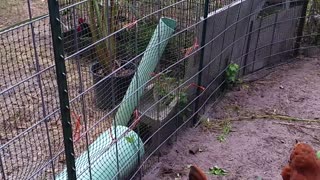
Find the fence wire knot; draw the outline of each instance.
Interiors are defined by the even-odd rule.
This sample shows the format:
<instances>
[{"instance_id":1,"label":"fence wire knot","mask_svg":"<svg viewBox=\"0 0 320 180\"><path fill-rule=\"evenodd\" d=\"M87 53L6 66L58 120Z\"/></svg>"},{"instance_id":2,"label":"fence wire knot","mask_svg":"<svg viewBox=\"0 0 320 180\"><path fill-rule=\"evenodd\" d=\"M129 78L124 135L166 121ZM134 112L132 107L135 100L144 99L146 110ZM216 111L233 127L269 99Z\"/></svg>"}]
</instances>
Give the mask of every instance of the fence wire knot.
<instances>
[{"instance_id":1,"label":"fence wire knot","mask_svg":"<svg viewBox=\"0 0 320 180\"><path fill-rule=\"evenodd\" d=\"M76 115L76 113L72 112L73 119L74 118L76 121L76 123L74 137L74 142L77 142L80 138L80 134L82 126L81 123L81 115Z\"/></svg>"},{"instance_id":2,"label":"fence wire knot","mask_svg":"<svg viewBox=\"0 0 320 180\"><path fill-rule=\"evenodd\" d=\"M188 86L190 87L194 87L198 88L202 91L205 91L207 89L203 86L199 86L199 85L195 83L192 83Z\"/></svg>"},{"instance_id":3,"label":"fence wire knot","mask_svg":"<svg viewBox=\"0 0 320 180\"><path fill-rule=\"evenodd\" d=\"M137 125L140 121L140 117L139 112L137 109L134 111L134 120L132 124L130 129L133 130Z\"/></svg>"},{"instance_id":4,"label":"fence wire knot","mask_svg":"<svg viewBox=\"0 0 320 180\"><path fill-rule=\"evenodd\" d=\"M199 48L198 38L195 38L195 40L192 46L188 48L182 50L184 53L185 51L185 56L183 57L186 57L190 55L191 53Z\"/></svg>"}]
</instances>

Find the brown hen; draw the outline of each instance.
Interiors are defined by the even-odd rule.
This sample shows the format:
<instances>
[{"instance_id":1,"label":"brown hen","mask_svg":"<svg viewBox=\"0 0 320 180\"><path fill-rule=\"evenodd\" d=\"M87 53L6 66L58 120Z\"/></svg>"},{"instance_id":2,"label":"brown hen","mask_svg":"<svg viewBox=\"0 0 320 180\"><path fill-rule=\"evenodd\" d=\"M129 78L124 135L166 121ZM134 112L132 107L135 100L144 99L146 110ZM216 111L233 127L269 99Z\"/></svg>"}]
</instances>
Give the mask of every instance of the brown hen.
<instances>
[{"instance_id":1,"label":"brown hen","mask_svg":"<svg viewBox=\"0 0 320 180\"><path fill-rule=\"evenodd\" d=\"M285 166L282 170L281 177L282 175L283 180L320 180L320 160L317 159L316 154L314 150L310 145L303 143L297 143L294 147L292 152L290 156L289 164Z\"/></svg>"},{"instance_id":2,"label":"brown hen","mask_svg":"<svg viewBox=\"0 0 320 180\"><path fill-rule=\"evenodd\" d=\"M189 176L189 180L207 180L207 178L205 174L202 170L195 166L191 166L190 169Z\"/></svg>"}]
</instances>

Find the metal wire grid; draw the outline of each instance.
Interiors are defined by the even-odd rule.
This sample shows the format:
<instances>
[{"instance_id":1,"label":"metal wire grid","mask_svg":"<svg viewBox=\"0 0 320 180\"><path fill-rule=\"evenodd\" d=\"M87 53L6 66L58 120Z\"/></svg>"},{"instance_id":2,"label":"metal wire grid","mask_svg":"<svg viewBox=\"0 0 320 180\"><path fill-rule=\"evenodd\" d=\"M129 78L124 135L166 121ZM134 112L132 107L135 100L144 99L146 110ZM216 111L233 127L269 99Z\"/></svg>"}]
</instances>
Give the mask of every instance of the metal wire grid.
<instances>
[{"instance_id":1,"label":"metal wire grid","mask_svg":"<svg viewBox=\"0 0 320 180\"><path fill-rule=\"evenodd\" d=\"M141 31L151 31L147 29L142 29ZM142 35L143 36L145 34L148 33L148 32L145 33L142 33L138 35ZM147 43L142 41L141 43ZM140 44L139 42L134 42L138 44L138 43ZM147 41L145 39L142 40ZM111 114L112 112L108 113ZM155 25L152 26L155 27ZM136 46L139 46L139 45L136 45ZM142 46L145 46L145 45L142 45ZM110 100L107 100L107 101L110 101ZM121 149L119 149L119 152ZM92 172L92 173L95 173L95 172ZM110 176L109 178L111 178ZM108 96L105 96L108 97ZM123 173L120 173L123 174ZM139 27L139 25L138 26ZM152 18L151 18L152 19ZM154 28L153 29L154 29ZM150 33L150 32L149 32ZM116 88L115 89L116 89ZM105 92L105 91L104 91ZM81 173L81 172L80 172ZM125 174L125 173L124 174ZM81 175L80 175L81 176Z\"/></svg>"},{"instance_id":2,"label":"metal wire grid","mask_svg":"<svg viewBox=\"0 0 320 180\"><path fill-rule=\"evenodd\" d=\"M153 158L156 152L182 128L189 123L193 116L199 112L211 98L215 97L215 102L217 100L221 93L220 93L225 83L224 74L227 69L228 65L231 61L227 59L221 59L220 57L225 53L231 49L231 55L233 55L232 50L236 43L241 42L239 41L253 35L257 34L253 40L258 42L253 49L245 50L240 56L232 58L233 62L238 62L241 66L241 70L249 68L247 73L259 70L267 65L269 66L273 64L290 60L294 51L298 50L295 46L299 34L295 31L288 36L288 31L282 31L278 29L282 26L280 25L293 24L298 28L299 21L305 17L301 16L301 8L297 8L296 10L285 10L285 19L283 18L279 21L281 13L271 14L269 18L264 18L259 20L255 28L249 23L247 26L247 33L237 39L233 38L232 42L228 44L216 54L211 54L212 58L210 58L203 68L193 75L188 80L196 76L201 72L206 72L204 76L209 75L213 71L218 73L213 76L202 83L206 85L206 89L197 96L184 108L181 110L185 110L188 106L192 106L192 103L198 98L204 97L200 107L193 112L186 121L183 122L179 125L173 128L173 132L166 134L168 136L154 149L149 149L150 151L140 167L131 179L137 178L141 178L141 170L145 170L157 160ZM256 16L259 12L259 11L250 14L242 19L237 18L235 22L228 25L228 27L224 27L222 31L219 35L206 40L207 42L198 50L207 48L214 44L215 40L219 39L219 36L224 38L225 35L248 17ZM183 111L178 111L175 116L174 116L164 124L155 132L150 136L154 137L163 130L168 129L168 125L175 120L175 118ZM272 33L272 39L266 42L261 36L267 32ZM256 58L251 62L242 63L243 59L246 59L248 55L252 55ZM219 60L218 64L223 65L223 67L218 68L221 70L212 69L212 64L217 62ZM260 67L252 67L252 65L260 65L262 61L264 64ZM302 48L305 49L313 47L309 45ZM235 10L233 7L226 10L230 10L231 12ZM144 142L145 146L151 138ZM248 42L243 42L245 48ZM227 61L223 64L220 60ZM306 33L305 37L311 36ZM288 48L280 48L283 46ZM286 60L280 59L285 58ZM193 53L198 53L198 51Z\"/></svg>"},{"instance_id":3,"label":"metal wire grid","mask_svg":"<svg viewBox=\"0 0 320 180\"><path fill-rule=\"evenodd\" d=\"M61 132L59 115L55 105L50 101L44 109L48 109L47 118L42 118L45 120L52 119L49 121L41 121L37 124L34 122L26 126L30 131L21 130L15 133L13 129L4 133L7 139L17 138L1 147L1 157L2 173L1 175L9 179L19 176L26 177L31 177L44 178L53 177L57 172L61 170L64 159L63 149L61 139L62 135ZM84 65L88 60L84 56L85 62L81 62L82 59L71 59L66 62L69 73L73 72L75 73L68 76L69 90L72 110L76 113L75 117L80 114L82 115L81 119L83 126L81 138L74 144L77 155L87 149L89 144L102 132L110 126L113 111L107 113L102 110L93 109L94 100L93 89L89 89L93 86L92 82L87 82L83 79L89 76L89 68ZM169 124L174 123L174 127L179 127L167 132L167 136L171 136L179 129L191 119L192 115L196 114L201 108L197 109L189 114L188 118L182 122L177 118L185 109L192 107L192 102L205 93L209 93L209 98L223 86L224 81L217 83L217 80L223 76L227 64L222 65L221 63L224 59L220 58L223 53L230 49L239 39L247 37L248 35L263 31L267 27L275 27L274 18L264 25L260 24L250 32L238 39L235 40L221 49L219 54L213 56L206 66L199 70L202 72L209 71L211 65L219 60L220 67L218 73L213 76L215 77L210 79L206 90L192 100L173 117L165 123L160 125L157 132L163 129L168 129ZM272 42L264 44L258 45L250 52L246 52L236 59L238 60L244 58L250 54L256 57L257 60L243 65L242 69L256 63L277 55L292 52L293 49L281 51L275 54L266 54L260 56L258 50L287 41L293 41L290 44L297 38L295 36L276 42ZM48 63L47 67L43 67L43 72L47 72L47 77L52 78L47 81L41 78L44 87L46 83L50 88L41 91L35 96L40 99L43 92L43 98L52 98L53 102L57 101L57 95L54 90L55 84L54 72L48 71L53 69L52 64ZM21 83L25 86L19 88L20 85L14 86L14 94L10 96L9 100L2 101L4 102L10 101L2 108L15 109L9 108L12 103L12 98L20 97L22 99L20 94L22 89L37 87L36 78L39 73L34 76L34 80L30 86L29 81ZM232 25L223 28L222 32L217 36L209 39L205 46L192 53L192 56L199 54L200 50L209 46L214 49L213 45L216 39L223 37L233 27L243 21L238 19ZM142 127L138 126L136 130L142 136L145 134L144 144L147 144L160 134L148 132L148 126ZM165 63L164 67L159 70L163 72L171 69L185 67L185 62L187 58L181 58L169 64ZM158 141L147 148L147 153L150 157L160 146ZM45 46L50 46L50 38L46 38L49 42L46 41L34 44L41 44L45 52L42 54L48 54L48 57L52 57L50 51L46 52ZM181 29L183 31L190 30L203 22L199 21L197 23ZM179 83L176 88L180 88L191 82L192 78L188 80ZM32 119L39 119L45 115L41 113L40 106L37 114ZM43 136L44 140L37 146L32 146L35 140L40 140ZM164 15L167 12L172 14L172 7L161 11ZM24 79L23 75L15 76L17 82ZM30 157L34 157L36 165L30 165ZM293 16L293 18L286 21L296 21L301 18ZM20 167L19 173L12 170L16 167ZM45 153L47 158L43 159L43 154L37 154L37 152ZM19 154L19 148L21 152L28 152L27 155ZM2 68L9 69L15 67L15 65ZM4 91L0 94L4 98L6 93ZM162 99L156 103L160 103L167 97L162 97ZM6 117L6 111L1 111L4 117ZM161 140L160 145L164 143L167 138ZM196 72L192 77L196 77L200 72ZM72 118L75 125L77 122L76 118ZM180 34L184 34L181 32L172 37L172 39ZM50 141L51 146L47 146L46 142ZM26 158L29 161L19 161L19 160ZM42 72L40 69L32 73ZM11 51L16 52L13 46ZM5 120L3 124L11 121ZM119 170L124 169L124 167L119 167ZM121 172L128 175L129 172ZM141 113L146 115L147 111ZM3 49L9 48L6 45ZM24 53L17 53L18 56ZM25 118L26 113L22 113ZM253 16L256 12L249 15ZM159 17L160 12L155 18ZM277 22L280 24L286 22ZM43 30L43 33L49 31ZM190 31L196 32L195 29ZM49 139L44 137L50 136ZM173 57L169 55L169 59ZM214 83L216 87L212 87ZM17 36L12 35L12 38ZM46 77L45 74L41 77ZM27 151L22 150L27 148ZM146 160L150 159L147 156ZM27 43L23 45L26 47ZM38 99L37 102L42 101ZM200 105L203 107L204 103ZM23 105L17 104L21 107ZM39 161L40 156L42 160ZM206 98L205 102L209 99ZM262 40L256 40L259 42ZM9 82L13 80L11 78ZM152 106L158 106L155 104ZM13 113L16 115L16 111ZM20 136L17 136L19 132ZM10 85L5 84L9 87ZM142 41L141 43L146 43ZM16 163L17 161L21 163Z\"/></svg>"},{"instance_id":4,"label":"metal wire grid","mask_svg":"<svg viewBox=\"0 0 320 180\"><path fill-rule=\"evenodd\" d=\"M73 106L79 109L81 109L78 107L85 106L81 103L76 101L81 101L77 99L73 99L79 91L84 91L80 89L86 89L82 86L85 86L86 84L82 82L81 77L85 77L87 75L83 75L80 73L78 73L78 76L68 76L70 79L69 88L70 96L73 102L74 102L79 104ZM51 71L53 70L54 66L51 64L43 70L39 70L37 71L41 71L36 74L47 76L45 77L52 78L48 81L52 83L43 82L43 84L48 84L48 90L46 89L41 91L44 95L39 95L36 97L50 98L50 95L53 100L57 100L57 94L52 95L48 93L48 94L45 92L52 92L52 91L56 85L55 84L54 72L46 74ZM85 73L89 71L86 67L80 66L84 63L79 62L76 60L71 60L67 62L67 68L69 72L76 72L77 69L78 71L79 72L85 72ZM49 152L51 153L50 158L47 159L52 159L50 163L50 161L45 163L47 166L57 166L55 165L61 163L65 162L63 157L59 158L59 163L55 162L56 156L63 155L63 153L64 152L53 149L54 150L51 149L51 145L50 144L46 147L50 148L50 151L59 152L57 153L51 154L53 152ZM59 115L55 115L58 117L53 117L54 114L57 114L57 103L52 104L48 103L48 107L50 106L51 113L52 114L49 113L48 117L44 118L41 122L46 122L46 121L50 116L50 119L55 119L55 124L61 125L59 123ZM50 46L52 42L48 42L44 40L42 43L39 43L41 47L39 49L43 48L44 49L43 53L42 51L40 52L44 54L48 53L43 45L47 45ZM23 176L27 177L31 177L31 179L35 175L37 176L38 170L34 170L37 172L28 171L31 173ZM16 159L20 159L19 158L18 156L15 160L14 158L11 163L8 163L4 160L3 164L14 167L13 165ZM31 131L33 127L39 127L40 130L40 123L38 124L31 124L26 126L26 127L30 127ZM56 140L52 140L54 144L58 143L61 145L56 146L56 145L53 147L58 147L62 148L62 146L61 139L59 139L57 143ZM55 127L51 128L54 129L58 131L57 133L51 133L54 134L60 134L58 137L61 137L61 133L61 128L53 128ZM53 167L49 168L47 167L45 168L50 170L47 170L54 173L55 169L62 169L60 168ZM5 176L8 178L12 177L16 177L21 173L19 172L11 174L13 176ZM82 101L90 102L90 95L86 95L89 99L88 100L84 99L86 97L81 97ZM7 173L10 174L10 172L9 168L4 167L4 171L3 174ZM49 172L49 176L45 175L46 179L52 175ZM90 112L89 112L85 108L87 115L88 113L90 117ZM36 166L40 167L43 167L43 164L39 165ZM48 21L46 17L44 17L44 21ZM51 37L45 37L45 39L51 39ZM51 51L48 57L52 57ZM68 51L68 46L66 46L65 50ZM43 30L49 33L51 31L47 30ZM100 119L102 118L96 117L93 119ZM70 34L69 37L74 35L75 34ZM80 113L74 112L76 113L74 114L82 114ZM101 129L101 132L102 131L107 128L103 128L105 129ZM15 139L16 142L20 139ZM37 22L32 23L35 24L39 22ZM48 132L49 136L51 136L50 132L49 134ZM38 174L38 175L42 176L42 174ZM51 102L56 102L54 101L48 101ZM29 164L25 162L24 164ZM80 86L79 86L80 83L82 85ZM42 137L46 137L44 136L39 136ZM64 42L68 42L67 40ZM74 44L73 42L70 44ZM143 42L141 43L145 43L147 42ZM76 82L79 82L80 80L79 84ZM21 148L21 150L23 149L25 148ZM44 151L42 150L42 152L46 152ZM85 114L82 115L86 116ZM51 63L53 63L52 60ZM103 112L100 113L103 114ZM23 138L25 138L24 135ZM16 30L11 30L14 31ZM85 69L84 71L82 70ZM41 72L43 71L44 73ZM89 86L91 85L86 85ZM99 133L98 131L97 134ZM33 168L36 169L38 168Z\"/></svg>"},{"instance_id":5,"label":"metal wire grid","mask_svg":"<svg viewBox=\"0 0 320 180\"><path fill-rule=\"evenodd\" d=\"M1 83L1 91L0 95L1 101L1 117L0 121L1 131L1 146L0 150L1 162L1 179L21 179L18 177L30 177L35 173L50 160L54 158L53 151L58 150L63 148L61 141L61 131L59 127L58 104L57 92L55 91L56 83L51 47L52 45L48 19L42 17L34 22L32 12L33 7L30 1L28 1L28 14L30 21L20 24L17 28L13 27L5 30L0 33L1 59L1 70L2 74ZM47 170L53 172L53 168L47 168Z\"/></svg>"},{"instance_id":6,"label":"metal wire grid","mask_svg":"<svg viewBox=\"0 0 320 180\"><path fill-rule=\"evenodd\" d=\"M224 73L219 73L222 74Z\"/></svg>"}]
</instances>

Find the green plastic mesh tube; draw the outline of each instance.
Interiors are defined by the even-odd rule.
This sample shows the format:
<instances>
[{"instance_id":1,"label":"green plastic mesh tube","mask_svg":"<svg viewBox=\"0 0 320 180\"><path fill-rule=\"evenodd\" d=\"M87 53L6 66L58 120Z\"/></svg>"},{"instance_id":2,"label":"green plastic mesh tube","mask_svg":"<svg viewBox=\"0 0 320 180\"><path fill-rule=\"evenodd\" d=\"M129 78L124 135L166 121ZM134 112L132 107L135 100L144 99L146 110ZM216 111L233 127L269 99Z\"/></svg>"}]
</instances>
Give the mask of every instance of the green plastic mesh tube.
<instances>
[{"instance_id":1,"label":"green plastic mesh tube","mask_svg":"<svg viewBox=\"0 0 320 180\"><path fill-rule=\"evenodd\" d=\"M143 143L136 133L123 126L118 126L115 128L113 127L111 128L112 136L110 134L110 129L102 134L89 146L89 150L80 155L76 160L76 169L77 179L82 180L90 180L92 178L92 180L104 180L113 179L113 178L117 179L118 168L120 168L120 177L129 173L133 171L138 164L138 151L140 146L140 157L142 157L144 153ZM67 172L65 168L56 178L56 180L67 180ZM123 133L127 132L125 136L121 138L117 143L110 146L112 142L112 137L115 137L115 131L117 135L117 140ZM91 168L89 171L88 151L90 155ZM90 172L91 170L91 178L90 177Z\"/></svg>"},{"instance_id":2,"label":"green plastic mesh tube","mask_svg":"<svg viewBox=\"0 0 320 180\"><path fill-rule=\"evenodd\" d=\"M148 45L136 72L129 86L125 96L117 112L115 117L115 121L118 125L127 126L128 123L134 110L138 104L138 100L142 97L144 91L144 87L136 91L140 87L146 83L151 77L152 72L154 72L157 65L160 59L160 58L164 51L167 44L168 44L168 40L173 33L175 29L176 25L176 21L172 19L168 18L161 18L159 23Z\"/></svg>"}]
</instances>

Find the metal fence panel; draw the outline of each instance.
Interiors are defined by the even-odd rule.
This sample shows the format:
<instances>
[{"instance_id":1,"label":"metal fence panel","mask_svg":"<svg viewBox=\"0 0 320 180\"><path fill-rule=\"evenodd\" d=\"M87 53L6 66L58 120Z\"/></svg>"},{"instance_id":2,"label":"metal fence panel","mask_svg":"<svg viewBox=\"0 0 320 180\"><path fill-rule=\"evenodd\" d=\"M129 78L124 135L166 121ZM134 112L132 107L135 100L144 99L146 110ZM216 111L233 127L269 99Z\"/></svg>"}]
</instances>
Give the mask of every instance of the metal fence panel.
<instances>
[{"instance_id":1,"label":"metal fence panel","mask_svg":"<svg viewBox=\"0 0 320 180\"><path fill-rule=\"evenodd\" d=\"M311 37L317 37L317 32L304 34L299 43L298 30L304 17L302 5L305 1L277 4L271 7L258 0L235 0L215 1L177 0L167 1L155 0L122 2L116 5L114 1L99 1L92 16L92 0L75 1L67 0L49 1L50 14L45 7L39 15L34 1L28 1L24 4L27 8L26 21L0 31L0 71L2 75L0 79L0 179L82 179L93 179L98 175L107 179L128 179L141 178L162 153L161 147L178 139L177 133L183 128L193 124L209 100L216 100L227 87L226 74L230 63L237 63L240 67L238 75L248 74L268 66L291 58L296 47L302 44L305 49L318 45L305 43ZM177 23L173 33L162 41L160 35L154 37L154 47L147 49L154 32L168 34L167 29L157 25L163 17L174 19ZM149 75L138 70L144 55L152 52L149 60L159 61ZM129 107L120 112L120 117L131 117L115 120L123 101L135 107L133 113ZM127 99L123 99L134 76L137 84ZM107 24L105 29L95 25L103 22ZM100 9L103 13L102 22L98 22ZM108 59L109 65L101 64L101 59ZM160 48L165 43L162 55ZM148 82L139 82L146 78ZM138 94L143 89L142 97ZM205 19L207 9L209 14Z\"/></svg>"}]
</instances>

